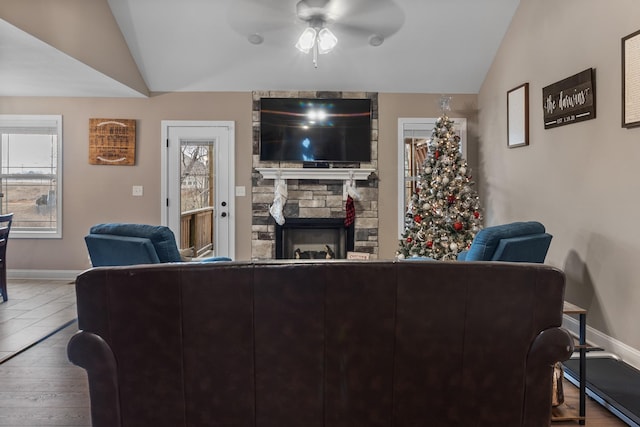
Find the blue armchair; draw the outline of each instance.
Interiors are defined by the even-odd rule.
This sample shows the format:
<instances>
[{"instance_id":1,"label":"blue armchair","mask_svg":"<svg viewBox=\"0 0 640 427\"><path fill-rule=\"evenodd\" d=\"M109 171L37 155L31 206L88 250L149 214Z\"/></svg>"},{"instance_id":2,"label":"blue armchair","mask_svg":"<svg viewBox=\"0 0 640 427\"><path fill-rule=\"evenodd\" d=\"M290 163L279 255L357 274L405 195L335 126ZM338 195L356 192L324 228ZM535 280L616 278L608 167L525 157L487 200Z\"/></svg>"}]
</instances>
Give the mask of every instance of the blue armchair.
<instances>
[{"instance_id":1,"label":"blue armchair","mask_svg":"<svg viewBox=\"0 0 640 427\"><path fill-rule=\"evenodd\" d=\"M174 234L168 227L140 224L132 224L112 223L95 225L90 228L90 234L84 237L93 267L104 266L118 266L142 264L151 264L175 262L183 262L177 246ZM225 257L213 257L197 260L201 262L229 261L232 259Z\"/></svg>"},{"instance_id":2,"label":"blue armchair","mask_svg":"<svg viewBox=\"0 0 640 427\"><path fill-rule=\"evenodd\" d=\"M534 221L527 222L517 222L484 228L475 237L469 249L458 254L458 260L467 261L499 261L543 263L553 236L545 232L545 228L541 223Z\"/></svg>"}]
</instances>

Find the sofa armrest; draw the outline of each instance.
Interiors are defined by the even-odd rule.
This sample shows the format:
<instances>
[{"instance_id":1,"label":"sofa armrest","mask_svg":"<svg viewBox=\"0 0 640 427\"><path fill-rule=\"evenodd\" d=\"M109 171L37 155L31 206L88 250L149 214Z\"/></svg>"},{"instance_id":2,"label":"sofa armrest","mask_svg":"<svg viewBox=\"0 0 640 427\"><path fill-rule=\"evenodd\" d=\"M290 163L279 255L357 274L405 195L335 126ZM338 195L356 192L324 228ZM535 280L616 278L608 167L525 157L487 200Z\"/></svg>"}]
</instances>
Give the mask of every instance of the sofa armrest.
<instances>
[{"instance_id":1,"label":"sofa armrest","mask_svg":"<svg viewBox=\"0 0 640 427\"><path fill-rule=\"evenodd\" d=\"M137 237L131 237L102 234L90 234L84 237L93 267L104 266L115 266L145 264L156 264L161 262L150 239Z\"/></svg>"},{"instance_id":2,"label":"sofa armrest","mask_svg":"<svg viewBox=\"0 0 640 427\"><path fill-rule=\"evenodd\" d=\"M71 362L87 371L91 403L91 418L93 427L120 427L121 423L116 360L109 346L100 336L84 331L78 331L70 340L67 346L67 352L68 358Z\"/></svg>"},{"instance_id":3,"label":"sofa armrest","mask_svg":"<svg viewBox=\"0 0 640 427\"><path fill-rule=\"evenodd\" d=\"M535 235L523 236L501 239L492 258L493 261L520 262L526 262L543 263L549 248L552 237L548 232Z\"/></svg>"},{"instance_id":4,"label":"sofa armrest","mask_svg":"<svg viewBox=\"0 0 640 427\"><path fill-rule=\"evenodd\" d=\"M573 340L569 332L560 327L554 327L541 331L534 340L527 357L526 395L523 414L523 426L530 427L549 425L549 419L546 415L551 413L552 383L553 365L557 362L567 360L573 352ZM539 418L544 415L545 419ZM539 380L544 377L544 381Z\"/></svg>"},{"instance_id":5,"label":"sofa armrest","mask_svg":"<svg viewBox=\"0 0 640 427\"><path fill-rule=\"evenodd\" d=\"M218 257L212 257L200 259L197 260L197 262L205 263L212 262L231 261L232 261L232 259L228 257L220 256L216 256Z\"/></svg>"},{"instance_id":6,"label":"sofa armrest","mask_svg":"<svg viewBox=\"0 0 640 427\"><path fill-rule=\"evenodd\" d=\"M149 239L154 248L160 263L175 262L180 262L181 260L174 233L166 226L160 226L144 224L110 223L105 224L98 224L90 227L90 235L103 234L115 236L144 238Z\"/></svg>"}]
</instances>

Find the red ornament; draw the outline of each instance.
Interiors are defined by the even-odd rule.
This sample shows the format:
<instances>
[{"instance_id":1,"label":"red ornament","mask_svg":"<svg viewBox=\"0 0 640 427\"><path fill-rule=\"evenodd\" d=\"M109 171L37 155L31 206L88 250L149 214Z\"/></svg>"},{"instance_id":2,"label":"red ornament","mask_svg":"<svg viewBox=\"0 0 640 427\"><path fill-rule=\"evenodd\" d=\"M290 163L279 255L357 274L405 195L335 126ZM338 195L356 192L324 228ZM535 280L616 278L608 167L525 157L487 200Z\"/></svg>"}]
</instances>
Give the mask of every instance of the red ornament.
<instances>
[{"instance_id":1,"label":"red ornament","mask_svg":"<svg viewBox=\"0 0 640 427\"><path fill-rule=\"evenodd\" d=\"M427 240L426 245L428 248L432 248L433 244L433 242L432 241L428 241Z\"/></svg>"},{"instance_id":2,"label":"red ornament","mask_svg":"<svg viewBox=\"0 0 640 427\"><path fill-rule=\"evenodd\" d=\"M438 159L440 155L439 151L435 151L434 155L436 160L437 159Z\"/></svg>"},{"instance_id":3,"label":"red ornament","mask_svg":"<svg viewBox=\"0 0 640 427\"><path fill-rule=\"evenodd\" d=\"M454 223L454 229L457 231L459 231L463 229L463 224L459 221L458 221Z\"/></svg>"},{"instance_id":4,"label":"red ornament","mask_svg":"<svg viewBox=\"0 0 640 427\"><path fill-rule=\"evenodd\" d=\"M406 241L407 243L411 243L413 239L411 237L407 237Z\"/></svg>"},{"instance_id":5,"label":"red ornament","mask_svg":"<svg viewBox=\"0 0 640 427\"><path fill-rule=\"evenodd\" d=\"M422 217L418 214L414 216L414 221L417 223L421 223L422 219Z\"/></svg>"},{"instance_id":6,"label":"red ornament","mask_svg":"<svg viewBox=\"0 0 640 427\"><path fill-rule=\"evenodd\" d=\"M475 218L479 218L480 214L478 211L475 211L473 214Z\"/></svg>"},{"instance_id":7,"label":"red ornament","mask_svg":"<svg viewBox=\"0 0 640 427\"><path fill-rule=\"evenodd\" d=\"M456 199L454 195L449 195L447 198L449 204L453 204L454 203Z\"/></svg>"}]
</instances>

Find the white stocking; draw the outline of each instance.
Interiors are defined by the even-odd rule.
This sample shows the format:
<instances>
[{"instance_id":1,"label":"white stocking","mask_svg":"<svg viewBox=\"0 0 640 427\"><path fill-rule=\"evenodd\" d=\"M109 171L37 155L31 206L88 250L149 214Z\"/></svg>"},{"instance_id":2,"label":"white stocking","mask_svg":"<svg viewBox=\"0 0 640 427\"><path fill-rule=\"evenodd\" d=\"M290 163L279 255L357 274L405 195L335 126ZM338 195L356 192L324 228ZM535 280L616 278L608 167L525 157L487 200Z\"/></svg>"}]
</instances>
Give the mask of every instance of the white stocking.
<instances>
[{"instance_id":1,"label":"white stocking","mask_svg":"<svg viewBox=\"0 0 640 427\"><path fill-rule=\"evenodd\" d=\"M286 184L283 180L279 180L276 182L275 189L274 201L268 210L278 224L282 225L286 222L283 213L283 209L287 199L288 195Z\"/></svg>"}]
</instances>

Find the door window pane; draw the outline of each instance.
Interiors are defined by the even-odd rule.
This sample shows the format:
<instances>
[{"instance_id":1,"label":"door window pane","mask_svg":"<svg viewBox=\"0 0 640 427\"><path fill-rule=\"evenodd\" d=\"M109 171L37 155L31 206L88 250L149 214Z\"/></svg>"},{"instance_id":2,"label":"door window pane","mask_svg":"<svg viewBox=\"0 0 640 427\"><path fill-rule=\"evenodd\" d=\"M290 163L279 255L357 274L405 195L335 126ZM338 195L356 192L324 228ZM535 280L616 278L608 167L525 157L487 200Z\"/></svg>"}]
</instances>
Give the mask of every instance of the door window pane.
<instances>
[{"instance_id":1,"label":"door window pane","mask_svg":"<svg viewBox=\"0 0 640 427\"><path fill-rule=\"evenodd\" d=\"M215 162L213 157L215 152L213 140L181 140L180 146L181 154L180 179L181 220L180 243L180 249L193 248L194 254L199 256L213 250L214 234L214 204L215 174L213 169Z\"/></svg>"}]
</instances>

